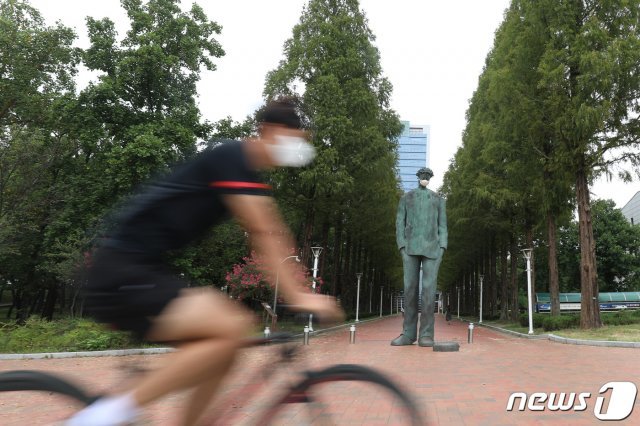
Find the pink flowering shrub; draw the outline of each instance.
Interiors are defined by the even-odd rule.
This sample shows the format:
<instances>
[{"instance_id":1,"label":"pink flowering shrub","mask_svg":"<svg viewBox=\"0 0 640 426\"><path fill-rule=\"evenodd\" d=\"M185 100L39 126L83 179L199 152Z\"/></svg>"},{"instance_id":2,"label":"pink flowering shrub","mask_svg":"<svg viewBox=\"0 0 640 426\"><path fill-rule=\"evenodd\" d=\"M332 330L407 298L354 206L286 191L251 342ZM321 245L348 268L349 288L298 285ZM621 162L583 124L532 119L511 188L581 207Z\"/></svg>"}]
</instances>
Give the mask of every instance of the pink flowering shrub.
<instances>
[{"instance_id":1,"label":"pink flowering shrub","mask_svg":"<svg viewBox=\"0 0 640 426\"><path fill-rule=\"evenodd\" d=\"M274 294L273 284L275 284L275 272L273 276L274 283L269 282L265 273L266 267L263 257L252 251L251 256L243 258L243 263L234 265L232 271L226 273L226 282L229 287L229 294L238 299L243 300L248 300L252 299L272 303ZM313 279L308 268L296 264L296 278L298 282L302 284L311 291ZM320 292L324 281L320 277L316 277L316 293ZM281 288L278 291L279 300L281 300Z\"/></svg>"}]
</instances>

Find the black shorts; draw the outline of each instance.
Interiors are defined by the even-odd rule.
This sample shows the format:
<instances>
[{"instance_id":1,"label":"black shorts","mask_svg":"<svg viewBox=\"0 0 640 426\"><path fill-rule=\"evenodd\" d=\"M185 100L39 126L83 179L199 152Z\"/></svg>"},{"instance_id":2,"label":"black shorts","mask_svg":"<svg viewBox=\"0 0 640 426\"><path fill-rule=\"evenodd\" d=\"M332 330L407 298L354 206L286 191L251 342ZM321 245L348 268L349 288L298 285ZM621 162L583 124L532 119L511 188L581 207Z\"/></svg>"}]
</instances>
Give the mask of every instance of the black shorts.
<instances>
[{"instance_id":1,"label":"black shorts","mask_svg":"<svg viewBox=\"0 0 640 426\"><path fill-rule=\"evenodd\" d=\"M109 248L101 248L95 253L88 276L88 280L84 293L85 312L99 322L109 324L119 330L131 332L138 339L145 340L154 318L161 313L170 302L177 297L186 284L164 267L160 260L135 253L130 253Z\"/></svg>"}]
</instances>

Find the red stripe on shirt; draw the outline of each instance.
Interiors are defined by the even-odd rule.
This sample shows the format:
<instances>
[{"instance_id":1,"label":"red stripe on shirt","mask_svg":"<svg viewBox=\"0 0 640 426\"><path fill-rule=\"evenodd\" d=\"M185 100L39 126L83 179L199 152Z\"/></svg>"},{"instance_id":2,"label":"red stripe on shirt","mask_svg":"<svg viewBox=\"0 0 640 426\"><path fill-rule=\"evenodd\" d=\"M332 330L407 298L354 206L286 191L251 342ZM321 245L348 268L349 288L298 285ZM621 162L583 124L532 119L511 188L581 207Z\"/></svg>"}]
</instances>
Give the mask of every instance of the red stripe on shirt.
<instances>
[{"instance_id":1,"label":"red stripe on shirt","mask_svg":"<svg viewBox=\"0 0 640 426\"><path fill-rule=\"evenodd\" d=\"M216 182L211 182L208 186L215 188L240 189L259 189L270 190L273 188L269 185L260 183L249 182L227 181L220 181Z\"/></svg>"}]
</instances>

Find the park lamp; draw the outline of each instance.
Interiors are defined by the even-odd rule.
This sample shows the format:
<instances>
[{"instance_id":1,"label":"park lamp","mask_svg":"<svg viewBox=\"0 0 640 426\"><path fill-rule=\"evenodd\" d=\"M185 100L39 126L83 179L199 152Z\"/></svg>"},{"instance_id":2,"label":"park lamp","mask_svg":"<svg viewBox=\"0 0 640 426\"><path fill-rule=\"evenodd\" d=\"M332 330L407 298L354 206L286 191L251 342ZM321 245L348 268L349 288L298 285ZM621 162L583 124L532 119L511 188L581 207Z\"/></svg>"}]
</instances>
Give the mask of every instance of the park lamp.
<instances>
[{"instance_id":1,"label":"park lamp","mask_svg":"<svg viewBox=\"0 0 640 426\"><path fill-rule=\"evenodd\" d=\"M533 327L533 310L532 295L531 272L531 262L530 264L533 248L528 248L522 250L522 251L527 263L527 281L528 305L529 329L528 334L534 334Z\"/></svg>"},{"instance_id":2,"label":"park lamp","mask_svg":"<svg viewBox=\"0 0 640 426\"><path fill-rule=\"evenodd\" d=\"M313 275L312 290L312 294L316 292L316 281L318 269L318 260L323 248L318 246L311 247L314 258ZM313 331L313 327L312 322L313 314L309 314L309 331Z\"/></svg>"},{"instance_id":3,"label":"park lamp","mask_svg":"<svg viewBox=\"0 0 640 426\"><path fill-rule=\"evenodd\" d=\"M278 287L279 279L279 271L280 267L283 263L289 259L295 258L296 262L300 263L300 257L296 255L292 255L285 258L281 261L280 262L276 270L276 277L274 295L273 309L274 313L276 312L277 304Z\"/></svg>"},{"instance_id":4,"label":"park lamp","mask_svg":"<svg viewBox=\"0 0 640 426\"><path fill-rule=\"evenodd\" d=\"M356 272L357 282L357 292L356 311L356 317L355 322L359 322L359 312L360 292L360 281L363 274L362 272L358 272L357 274Z\"/></svg>"}]
</instances>

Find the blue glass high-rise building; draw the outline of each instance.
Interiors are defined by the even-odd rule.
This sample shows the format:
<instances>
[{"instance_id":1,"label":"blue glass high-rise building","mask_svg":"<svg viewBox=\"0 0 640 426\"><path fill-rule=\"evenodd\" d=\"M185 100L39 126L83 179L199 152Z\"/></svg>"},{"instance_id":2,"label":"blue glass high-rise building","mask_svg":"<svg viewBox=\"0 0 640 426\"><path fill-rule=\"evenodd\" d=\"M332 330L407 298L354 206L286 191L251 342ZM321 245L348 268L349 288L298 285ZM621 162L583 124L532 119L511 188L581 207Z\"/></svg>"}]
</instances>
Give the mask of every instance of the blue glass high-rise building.
<instances>
[{"instance_id":1,"label":"blue glass high-rise building","mask_svg":"<svg viewBox=\"0 0 640 426\"><path fill-rule=\"evenodd\" d=\"M416 173L421 167L429 167L430 128L426 125L414 125L407 121L402 121L404 129L398 141L398 168L402 189L406 192L414 189L418 186Z\"/></svg>"}]
</instances>

